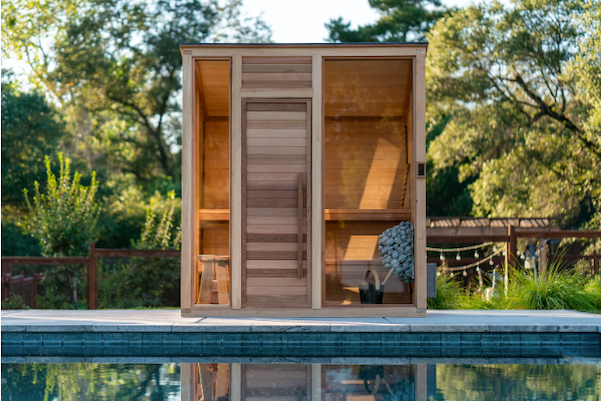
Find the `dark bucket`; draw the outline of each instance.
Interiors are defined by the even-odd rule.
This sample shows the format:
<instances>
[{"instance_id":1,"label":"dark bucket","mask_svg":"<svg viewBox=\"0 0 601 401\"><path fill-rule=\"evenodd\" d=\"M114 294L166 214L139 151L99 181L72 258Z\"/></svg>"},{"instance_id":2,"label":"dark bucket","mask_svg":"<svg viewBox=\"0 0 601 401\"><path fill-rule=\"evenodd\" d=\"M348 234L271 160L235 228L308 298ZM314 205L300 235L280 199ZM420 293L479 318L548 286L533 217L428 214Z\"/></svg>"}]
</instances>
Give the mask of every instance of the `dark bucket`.
<instances>
[{"instance_id":1,"label":"dark bucket","mask_svg":"<svg viewBox=\"0 0 601 401\"><path fill-rule=\"evenodd\" d=\"M364 288L364 286L360 286L359 289L361 304L383 304L384 286L380 287L380 290L376 290L375 285L373 284L368 284L367 288Z\"/></svg>"},{"instance_id":2,"label":"dark bucket","mask_svg":"<svg viewBox=\"0 0 601 401\"><path fill-rule=\"evenodd\" d=\"M384 286L380 284L379 276L376 271L368 268L364 275L364 279L363 283L359 287L360 298L361 304L383 304ZM374 284L367 283L367 278L370 272L374 275Z\"/></svg>"}]
</instances>

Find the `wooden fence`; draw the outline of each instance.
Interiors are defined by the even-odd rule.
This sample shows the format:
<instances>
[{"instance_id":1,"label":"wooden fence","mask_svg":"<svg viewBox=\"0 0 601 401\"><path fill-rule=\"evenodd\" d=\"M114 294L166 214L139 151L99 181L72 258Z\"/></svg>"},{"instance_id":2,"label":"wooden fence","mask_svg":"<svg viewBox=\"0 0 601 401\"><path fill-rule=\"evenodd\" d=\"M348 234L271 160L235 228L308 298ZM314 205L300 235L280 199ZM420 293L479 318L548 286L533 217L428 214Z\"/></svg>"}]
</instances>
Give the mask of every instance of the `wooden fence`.
<instances>
[{"instance_id":1,"label":"wooden fence","mask_svg":"<svg viewBox=\"0 0 601 401\"><path fill-rule=\"evenodd\" d=\"M18 265L85 265L87 269L87 286L86 291L88 302L88 309L98 309L98 258L103 257L123 258L128 257L164 257L179 258L181 254L179 250L148 250L126 249L112 249L96 248L94 244L89 244L89 252L87 257L1 257L2 287L2 300L9 300L13 293L18 293L29 307L36 308L37 283L43 278L43 274L35 272L31 277L24 277L24 274L13 276L13 266ZM26 286L30 287L28 293L24 290ZM15 291L16 286L19 290Z\"/></svg>"},{"instance_id":2,"label":"wooden fence","mask_svg":"<svg viewBox=\"0 0 601 401\"><path fill-rule=\"evenodd\" d=\"M87 257L1 257L2 281L2 295L3 301L9 299L18 285L19 294L32 309L36 307L37 284L44 276L39 273L35 273L30 277L24 277L24 274L13 276L12 269L14 265L87 265L87 289L88 309L98 309L98 257L170 257L174 258L182 256L179 250L147 250L125 249L110 249L96 248L94 244L89 244L89 253ZM552 239L579 238L597 239L601 238L601 231L575 231L521 230L509 225L507 235L490 237L484 236L447 235L428 236L427 243L455 243L466 242L477 243L485 241L507 242L506 256L502 259L498 257L493 259L494 265L499 265L503 262L516 265L520 263L517 253L517 237ZM592 255L559 255L555 257L566 261L583 260L592 260L593 264L592 269L593 274L598 274L600 269L601 254ZM462 264L475 263L477 259L464 258L461 262L447 261L447 266L452 267ZM440 260L436 258L428 258L428 262L440 264ZM26 297L25 286L29 286L29 293ZM483 270L487 270L487 266L483 265Z\"/></svg>"}]
</instances>

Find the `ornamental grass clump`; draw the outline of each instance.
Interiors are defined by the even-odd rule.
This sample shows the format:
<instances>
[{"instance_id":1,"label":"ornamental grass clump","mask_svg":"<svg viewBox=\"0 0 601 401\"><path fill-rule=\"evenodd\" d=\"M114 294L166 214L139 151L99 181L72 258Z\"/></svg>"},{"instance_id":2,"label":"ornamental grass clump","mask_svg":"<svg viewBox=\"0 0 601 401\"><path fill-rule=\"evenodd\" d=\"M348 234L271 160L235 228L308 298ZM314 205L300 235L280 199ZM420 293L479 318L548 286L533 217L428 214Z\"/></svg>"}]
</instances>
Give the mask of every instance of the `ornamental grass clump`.
<instances>
[{"instance_id":1,"label":"ornamental grass clump","mask_svg":"<svg viewBox=\"0 0 601 401\"><path fill-rule=\"evenodd\" d=\"M594 310L601 311L601 276L597 275L588 281L585 286L585 292L590 295L593 299L594 305Z\"/></svg>"},{"instance_id":2,"label":"ornamental grass clump","mask_svg":"<svg viewBox=\"0 0 601 401\"><path fill-rule=\"evenodd\" d=\"M462 303L461 298L462 291L459 282L454 280L451 278L445 278L442 274L436 276L436 298L428 298L427 303L428 309L460 309Z\"/></svg>"},{"instance_id":3,"label":"ornamental grass clump","mask_svg":"<svg viewBox=\"0 0 601 401\"><path fill-rule=\"evenodd\" d=\"M560 309L591 310L595 309L595 297L591 292L586 290L586 279L564 268L558 263L551 263L546 273L542 273L523 271L516 271L509 286L508 303L512 309L526 309L541 310Z\"/></svg>"}]
</instances>

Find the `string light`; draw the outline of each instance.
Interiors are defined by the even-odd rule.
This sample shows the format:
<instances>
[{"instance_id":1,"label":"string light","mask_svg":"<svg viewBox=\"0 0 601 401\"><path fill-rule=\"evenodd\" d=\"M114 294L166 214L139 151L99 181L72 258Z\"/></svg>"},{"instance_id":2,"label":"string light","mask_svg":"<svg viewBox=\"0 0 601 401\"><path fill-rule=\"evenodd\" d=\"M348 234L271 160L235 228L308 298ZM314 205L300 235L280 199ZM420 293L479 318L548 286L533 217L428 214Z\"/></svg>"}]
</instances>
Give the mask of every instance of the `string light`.
<instances>
[{"instance_id":1,"label":"string light","mask_svg":"<svg viewBox=\"0 0 601 401\"><path fill-rule=\"evenodd\" d=\"M457 261L460 261L461 259L461 257L459 253L457 253L456 258Z\"/></svg>"},{"instance_id":2,"label":"string light","mask_svg":"<svg viewBox=\"0 0 601 401\"><path fill-rule=\"evenodd\" d=\"M479 254L477 249L474 254L474 258L477 258L475 259L479 258Z\"/></svg>"},{"instance_id":3,"label":"string light","mask_svg":"<svg viewBox=\"0 0 601 401\"><path fill-rule=\"evenodd\" d=\"M463 276L466 277L467 275L467 270L464 270L463 272Z\"/></svg>"},{"instance_id":4,"label":"string light","mask_svg":"<svg viewBox=\"0 0 601 401\"><path fill-rule=\"evenodd\" d=\"M441 253L440 256L440 260L443 261L445 260L445 257L443 253Z\"/></svg>"},{"instance_id":5,"label":"string light","mask_svg":"<svg viewBox=\"0 0 601 401\"><path fill-rule=\"evenodd\" d=\"M470 268L476 267L477 266L488 261L491 266L494 265L493 258L495 256L500 253L500 250L496 251L498 252L492 254L487 257L476 262L468 265L456 267L445 267L445 270L453 272L454 271L464 271Z\"/></svg>"},{"instance_id":6,"label":"string light","mask_svg":"<svg viewBox=\"0 0 601 401\"><path fill-rule=\"evenodd\" d=\"M444 252L448 253L464 251L472 250L476 250L485 246L488 246L494 244L494 242L487 242L478 245L474 245L470 246L455 248L445 248L427 247L428 252L429 251L438 252Z\"/></svg>"}]
</instances>

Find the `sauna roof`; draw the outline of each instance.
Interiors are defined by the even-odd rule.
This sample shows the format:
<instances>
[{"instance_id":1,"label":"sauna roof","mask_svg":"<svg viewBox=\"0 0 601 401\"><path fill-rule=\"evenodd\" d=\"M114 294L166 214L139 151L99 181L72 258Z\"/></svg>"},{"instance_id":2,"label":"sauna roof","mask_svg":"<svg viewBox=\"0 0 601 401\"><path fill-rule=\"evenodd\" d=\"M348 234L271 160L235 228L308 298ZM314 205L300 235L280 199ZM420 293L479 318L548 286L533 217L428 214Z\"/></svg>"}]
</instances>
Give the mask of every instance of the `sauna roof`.
<instances>
[{"instance_id":1,"label":"sauna roof","mask_svg":"<svg viewBox=\"0 0 601 401\"><path fill-rule=\"evenodd\" d=\"M288 48L327 47L399 47L428 47L428 42L377 42L379 43L369 42L343 43L214 43L192 42L188 42L186 43L180 43L180 48L199 47L217 47L232 48L241 47L250 48L254 47L259 48L264 47L268 47L279 48L277 47Z\"/></svg>"},{"instance_id":2,"label":"sauna roof","mask_svg":"<svg viewBox=\"0 0 601 401\"><path fill-rule=\"evenodd\" d=\"M556 219L550 218L483 218L461 217L427 217L427 227L437 228L456 227L507 227L512 226L522 228L553 228Z\"/></svg>"}]
</instances>

